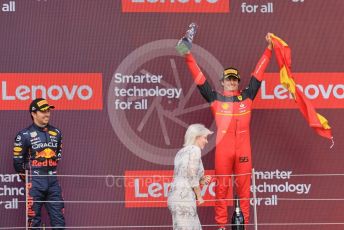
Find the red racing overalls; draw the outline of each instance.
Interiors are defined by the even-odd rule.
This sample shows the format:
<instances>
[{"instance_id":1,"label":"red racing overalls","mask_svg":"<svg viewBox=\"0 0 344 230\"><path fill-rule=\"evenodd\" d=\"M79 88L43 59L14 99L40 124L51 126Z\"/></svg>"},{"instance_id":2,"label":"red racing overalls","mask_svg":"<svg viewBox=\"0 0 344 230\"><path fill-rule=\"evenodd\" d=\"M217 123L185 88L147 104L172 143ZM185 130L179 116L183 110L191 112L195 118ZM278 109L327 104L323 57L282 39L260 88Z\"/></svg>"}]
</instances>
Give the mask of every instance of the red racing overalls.
<instances>
[{"instance_id":1,"label":"red racing overalls","mask_svg":"<svg viewBox=\"0 0 344 230\"><path fill-rule=\"evenodd\" d=\"M225 91L221 94L213 90L190 53L185 55L187 65L200 92L209 104L217 126L215 160L215 173L217 176L215 211L215 219L218 225L223 227L227 224L228 220L227 204L226 200L230 185L230 180L228 175L237 174L235 181L236 188L236 192L240 199L240 203L245 219L245 224L249 224L249 216L251 173L252 167L250 137L250 125L252 105L254 99L260 87L263 75L271 57L271 50L266 48L253 73L250 81L248 87L241 91Z\"/></svg>"}]
</instances>

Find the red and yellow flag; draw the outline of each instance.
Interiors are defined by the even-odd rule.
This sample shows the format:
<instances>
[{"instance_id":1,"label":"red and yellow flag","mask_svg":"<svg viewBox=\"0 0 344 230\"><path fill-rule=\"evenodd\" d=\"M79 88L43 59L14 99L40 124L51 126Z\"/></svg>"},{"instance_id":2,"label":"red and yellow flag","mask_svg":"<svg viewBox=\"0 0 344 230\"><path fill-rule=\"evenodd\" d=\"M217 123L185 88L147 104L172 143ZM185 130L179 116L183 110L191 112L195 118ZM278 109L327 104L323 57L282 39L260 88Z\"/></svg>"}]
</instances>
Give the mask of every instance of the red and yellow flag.
<instances>
[{"instance_id":1,"label":"red and yellow flag","mask_svg":"<svg viewBox=\"0 0 344 230\"><path fill-rule=\"evenodd\" d=\"M287 43L278 37L272 34L271 38L276 56L277 61L280 69L280 81L283 86L290 92L299 108L302 114L308 122L309 126L313 128L317 134L323 137L333 140L331 129L325 117L316 112L313 106L296 85L293 77L291 71L291 51Z\"/></svg>"}]
</instances>

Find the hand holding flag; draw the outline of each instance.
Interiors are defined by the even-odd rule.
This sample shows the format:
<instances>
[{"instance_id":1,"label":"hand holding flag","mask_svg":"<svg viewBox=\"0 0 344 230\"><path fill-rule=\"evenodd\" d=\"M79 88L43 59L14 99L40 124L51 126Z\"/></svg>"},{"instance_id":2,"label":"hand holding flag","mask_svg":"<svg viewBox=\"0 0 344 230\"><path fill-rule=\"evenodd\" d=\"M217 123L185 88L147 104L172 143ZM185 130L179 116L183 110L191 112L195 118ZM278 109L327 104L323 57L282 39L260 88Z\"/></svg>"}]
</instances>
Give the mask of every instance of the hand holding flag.
<instances>
[{"instance_id":1,"label":"hand holding flag","mask_svg":"<svg viewBox=\"0 0 344 230\"><path fill-rule=\"evenodd\" d=\"M291 51L287 43L280 38L272 34L268 33L267 37L269 36L273 45L273 48L275 52L277 61L280 69L280 81L283 86L290 92L299 108L300 111L305 118L311 128L312 127L315 131L315 132L321 136L332 140L332 144L330 148L332 148L334 144L331 128L328 123L325 117L316 112L313 106L310 102L298 88L295 82L291 72Z\"/></svg>"}]
</instances>

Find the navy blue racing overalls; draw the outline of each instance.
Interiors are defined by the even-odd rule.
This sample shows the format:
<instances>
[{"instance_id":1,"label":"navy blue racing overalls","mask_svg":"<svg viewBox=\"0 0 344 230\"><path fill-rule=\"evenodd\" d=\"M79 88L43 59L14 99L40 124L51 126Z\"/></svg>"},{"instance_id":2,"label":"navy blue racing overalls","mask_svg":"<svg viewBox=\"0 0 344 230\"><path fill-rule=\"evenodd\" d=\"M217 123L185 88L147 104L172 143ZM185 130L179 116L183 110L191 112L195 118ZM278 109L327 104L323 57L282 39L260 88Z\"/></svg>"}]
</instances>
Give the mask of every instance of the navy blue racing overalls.
<instances>
[{"instance_id":1,"label":"navy blue racing overalls","mask_svg":"<svg viewBox=\"0 0 344 230\"><path fill-rule=\"evenodd\" d=\"M25 170L29 170L28 182L26 185L28 193L28 202L27 206L28 210L28 215L29 227L35 227L34 229L41 227L41 209L44 204L48 212L52 229L64 229L65 225L64 213L64 206L61 188L58 182L56 172L58 162L61 158L62 142L62 135L60 130L50 125L42 128L34 124L18 133L15 139L13 151L13 161L16 172L20 174L23 180L25 177Z\"/></svg>"}]
</instances>

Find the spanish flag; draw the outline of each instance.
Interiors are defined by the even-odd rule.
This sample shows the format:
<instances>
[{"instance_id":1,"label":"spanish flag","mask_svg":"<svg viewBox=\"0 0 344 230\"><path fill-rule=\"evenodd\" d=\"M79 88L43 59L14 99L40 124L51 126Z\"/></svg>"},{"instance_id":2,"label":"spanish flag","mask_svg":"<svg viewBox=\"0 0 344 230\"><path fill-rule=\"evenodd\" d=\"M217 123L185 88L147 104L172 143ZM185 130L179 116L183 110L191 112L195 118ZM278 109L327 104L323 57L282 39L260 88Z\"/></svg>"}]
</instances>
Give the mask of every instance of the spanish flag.
<instances>
[{"instance_id":1,"label":"spanish flag","mask_svg":"<svg viewBox=\"0 0 344 230\"><path fill-rule=\"evenodd\" d=\"M316 112L313 106L296 85L293 77L291 71L291 51L287 43L275 35L271 35L271 38L276 56L277 61L280 69L280 81L283 86L290 92L299 108L302 114L305 118L311 128L312 127L315 131L315 132L321 136L332 140L331 149L334 144L331 129L326 118Z\"/></svg>"}]
</instances>

